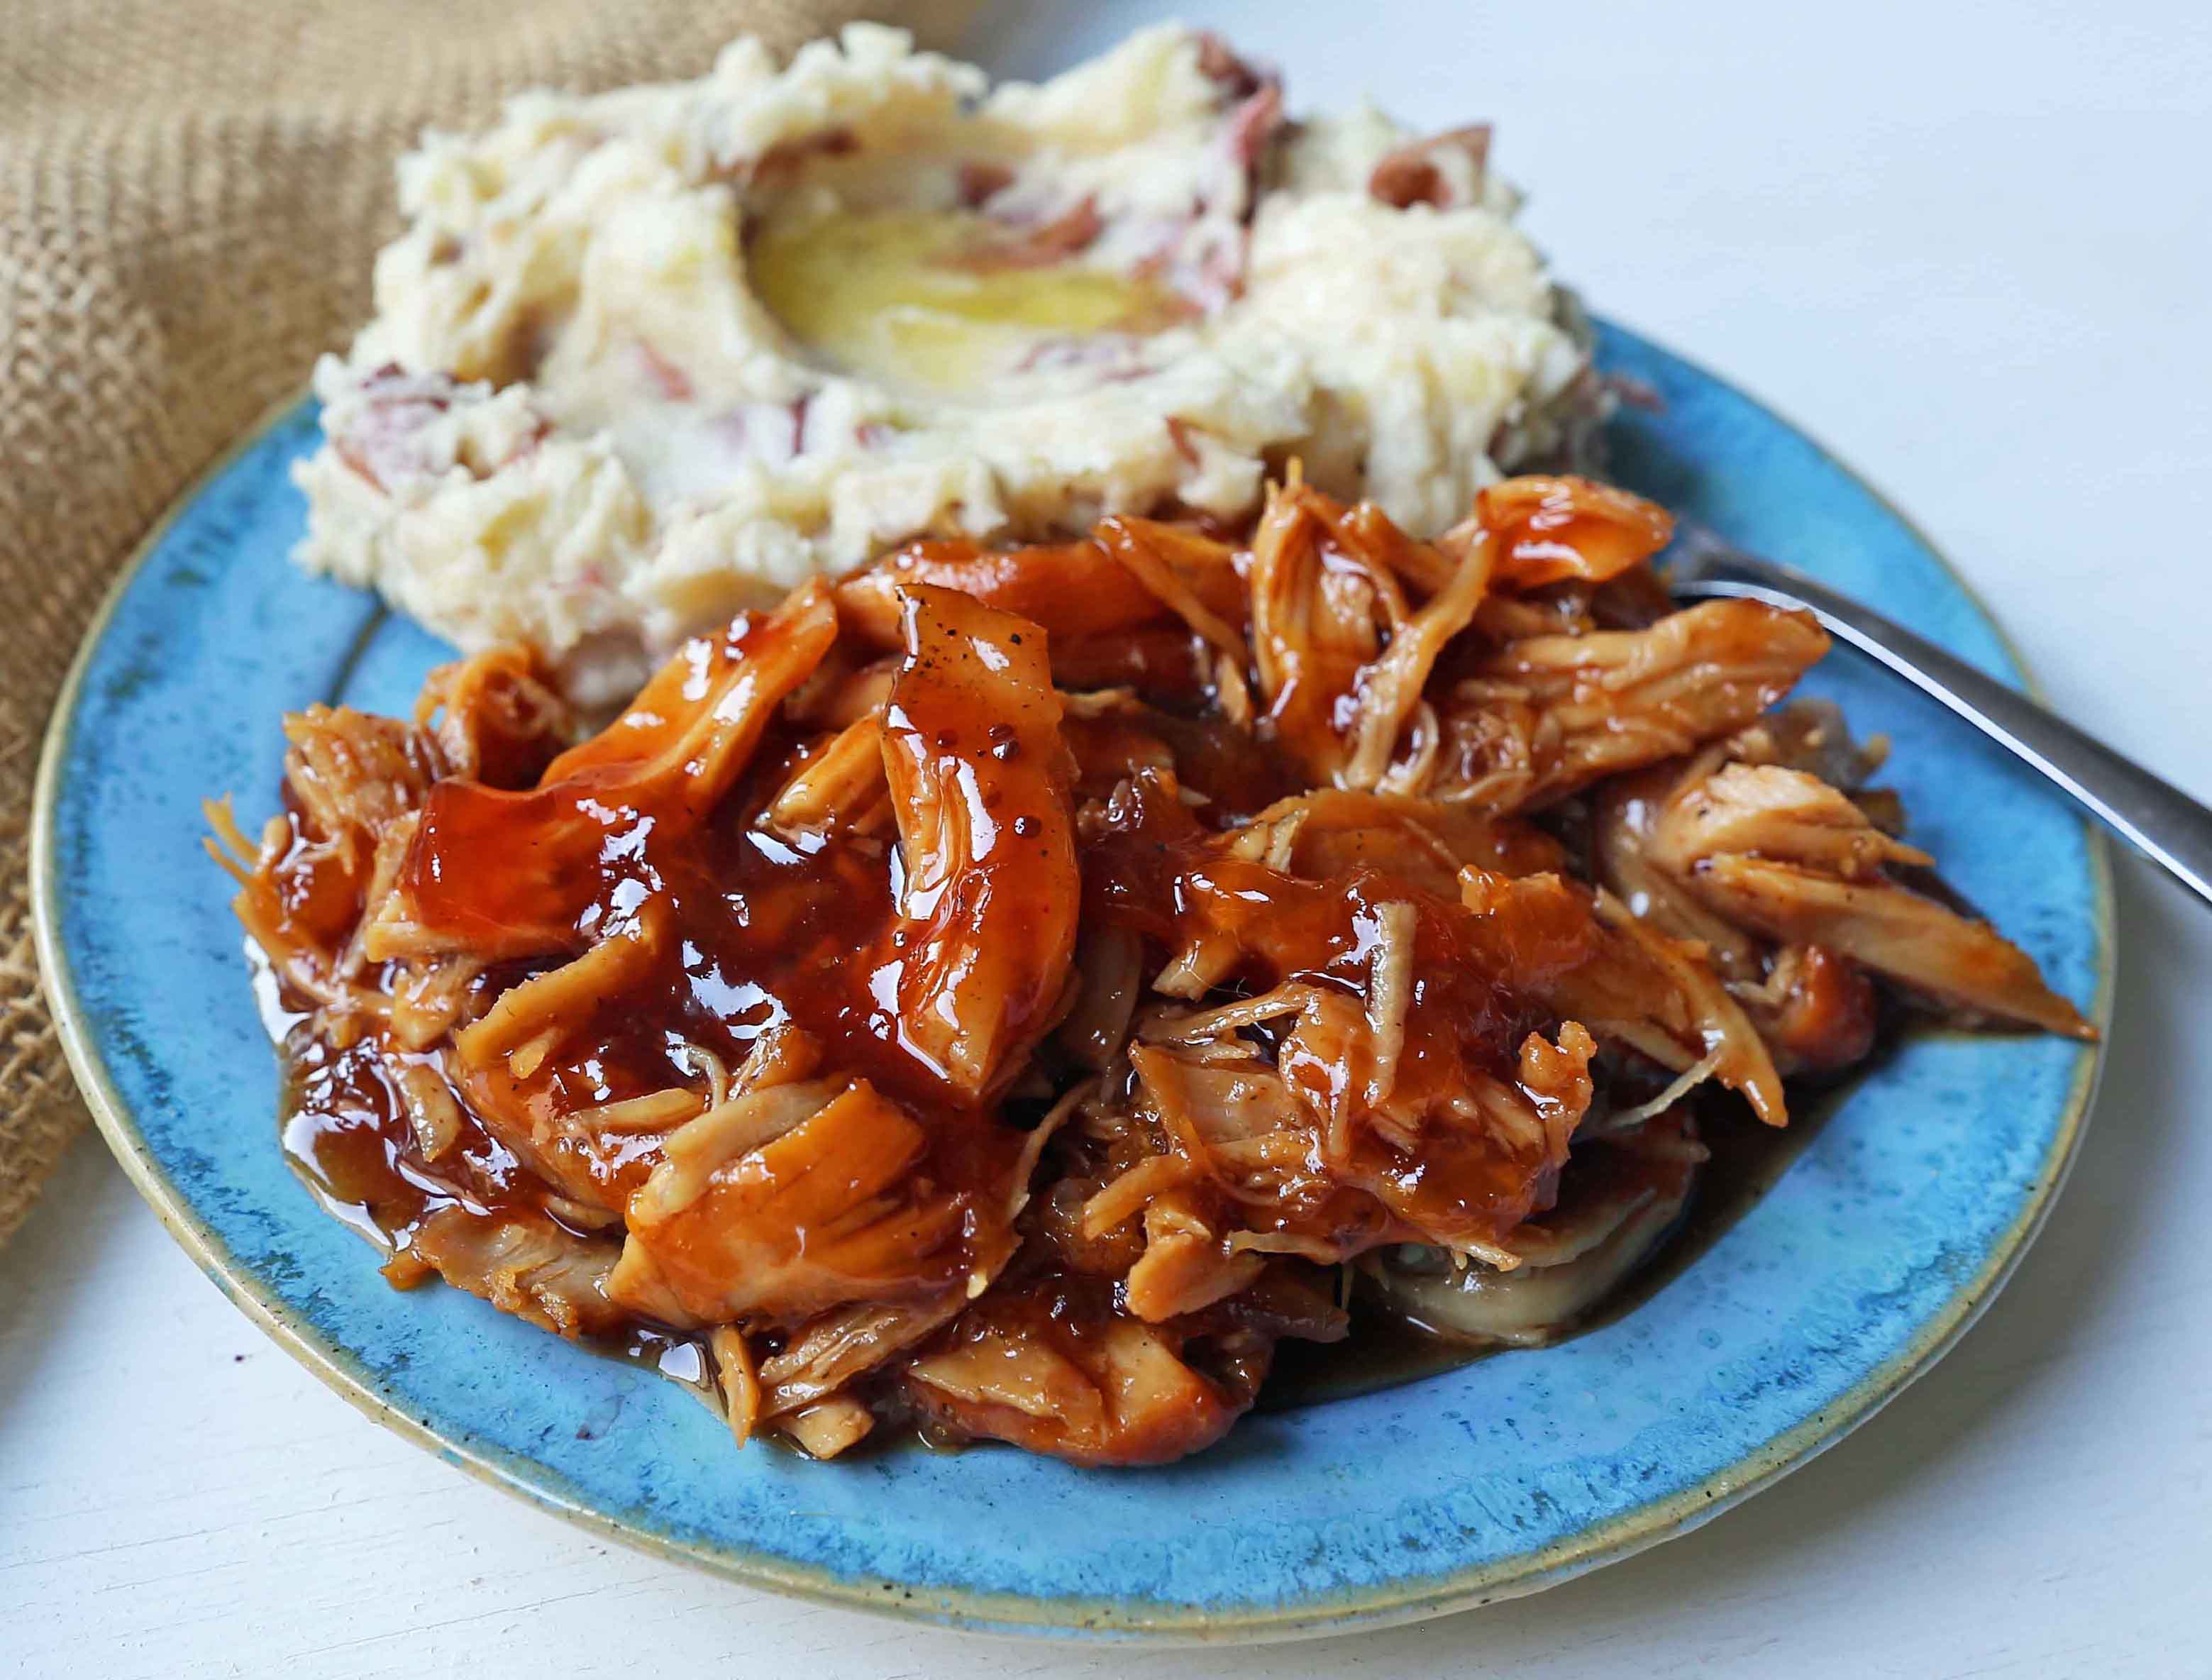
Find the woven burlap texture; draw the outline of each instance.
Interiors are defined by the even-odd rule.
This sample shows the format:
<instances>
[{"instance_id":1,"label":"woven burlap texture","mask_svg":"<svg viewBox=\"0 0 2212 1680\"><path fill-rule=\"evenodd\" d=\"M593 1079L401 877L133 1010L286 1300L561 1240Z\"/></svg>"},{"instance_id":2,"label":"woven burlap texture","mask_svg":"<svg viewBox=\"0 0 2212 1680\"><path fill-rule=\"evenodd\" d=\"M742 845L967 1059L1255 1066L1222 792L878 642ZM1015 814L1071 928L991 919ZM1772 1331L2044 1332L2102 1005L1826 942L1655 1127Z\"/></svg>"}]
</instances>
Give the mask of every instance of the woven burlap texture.
<instances>
[{"instance_id":1,"label":"woven burlap texture","mask_svg":"<svg viewBox=\"0 0 2212 1680\"><path fill-rule=\"evenodd\" d=\"M275 399L303 381L317 351L340 344L365 313L373 251L395 230L392 161L427 122L449 126L484 121L507 91L537 84L584 89L698 73L728 38L751 31L782 50L860 15L890 18L941 40L965 10L952 0L11 0L0 35L0 624L7 627L0 665L0 1242L14 1231L83 1117L34 970L27 871L28 812L39 741L73 649L123 560L190 479Z\"/></svg>"}]
</instances>

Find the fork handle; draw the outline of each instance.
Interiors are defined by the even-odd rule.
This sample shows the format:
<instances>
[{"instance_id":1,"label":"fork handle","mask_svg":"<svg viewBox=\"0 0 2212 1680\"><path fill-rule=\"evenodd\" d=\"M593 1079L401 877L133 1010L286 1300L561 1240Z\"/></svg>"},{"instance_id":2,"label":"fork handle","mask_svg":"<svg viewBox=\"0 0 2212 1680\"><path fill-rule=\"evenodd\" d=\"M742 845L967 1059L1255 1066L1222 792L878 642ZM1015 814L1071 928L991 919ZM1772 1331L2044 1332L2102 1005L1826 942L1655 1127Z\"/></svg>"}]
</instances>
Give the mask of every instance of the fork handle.
<instances>
[{"instance_id":1,"label":"fork handle","mask_svg":"<svg viewBox=\"0 0 2212 1680\"><path fill-rule=\"evenodd\" d=\"M1673 592L1680 595L1728 595L1810 610L1832 634L1884 665L2041 771L2130 843L2212 904L2212 810L2033 701L1877 612L1794 570L1763 563L1707 557L1696 578L1684 580Z\"/></svg>"}]
</instances>

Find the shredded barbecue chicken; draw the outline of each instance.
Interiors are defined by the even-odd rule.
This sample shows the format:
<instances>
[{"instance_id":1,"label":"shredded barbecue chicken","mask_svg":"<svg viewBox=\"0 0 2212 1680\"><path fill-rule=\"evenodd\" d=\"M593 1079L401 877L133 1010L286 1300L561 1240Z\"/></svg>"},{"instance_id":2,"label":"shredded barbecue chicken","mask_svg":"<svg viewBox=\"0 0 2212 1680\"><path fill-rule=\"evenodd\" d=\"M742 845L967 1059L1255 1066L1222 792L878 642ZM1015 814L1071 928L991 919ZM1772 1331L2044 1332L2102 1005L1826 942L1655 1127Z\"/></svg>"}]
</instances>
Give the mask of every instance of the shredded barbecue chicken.
<instances>
[{"instance_id":1,"label":"shredded barbecue chicken","mask_svg":"<svg viewBox=\"0 0 2212 1680\"><path fill-rule=\"evenodd\" d=\"M1242 534L1115 516L1081 541L1001 551L927 540L691 642L606 727L589 734L527 654L493 651L434 673L410 722L317 706L289 718L284 807L255 841L212 807L240 916L289 1010L289 1137L329 1194L368 1210L402 1288L437 1277L570 1338L651 1329L701 1346L734 1436L769 1433L826 1458L890 1424L1105 1464L1157 1464L1206 1446L1254 1402L1279 1341L1344 1336L1346 1267L1427 1256L1430 1288L1525 1282L1497 1338L1546 1335L1662 1237L1705 1156L1698 1123L1784 1123L1790 1079L1859 1062L1899 1008L2085 1036L2090 1029L2021 951L1940 894L1832 709L1778 703L1828 645L1811 620L1747 601L1674 610L1647 563L1669 535L1656 506L1582 479L1516 478L1486 490L1464 524L1430 544L1292 478Z\"/></svg>"}]
</instances>

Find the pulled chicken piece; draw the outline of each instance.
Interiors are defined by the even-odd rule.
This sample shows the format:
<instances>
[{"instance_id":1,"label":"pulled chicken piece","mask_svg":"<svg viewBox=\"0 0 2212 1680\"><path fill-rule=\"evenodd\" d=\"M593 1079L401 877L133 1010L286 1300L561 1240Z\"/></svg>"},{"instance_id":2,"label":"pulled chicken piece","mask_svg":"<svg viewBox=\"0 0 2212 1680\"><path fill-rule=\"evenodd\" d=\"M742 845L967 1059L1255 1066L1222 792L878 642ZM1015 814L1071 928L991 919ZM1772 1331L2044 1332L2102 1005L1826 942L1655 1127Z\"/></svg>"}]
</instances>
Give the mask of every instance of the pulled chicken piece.
<instances>
[{"instance_id":1,"label":"pulled chicken piece","mask_svg":"<svg viewBox=\"0 0 2212 1680\"><path fill-rule=\"evenodd\" d=\"M1680 789L1668 802L1653 834L1653 852L1716 913L1783 943L1838 952L1954 1013L2085 1038L2094 1033L2072 1003L2049 989L2031 958L1990 928L1893 879L1893 866L1928 866L1932 859L1877 829L1858 806L1826 782L1785 766L1733 763Z\"/></svg>"}]
</instances>

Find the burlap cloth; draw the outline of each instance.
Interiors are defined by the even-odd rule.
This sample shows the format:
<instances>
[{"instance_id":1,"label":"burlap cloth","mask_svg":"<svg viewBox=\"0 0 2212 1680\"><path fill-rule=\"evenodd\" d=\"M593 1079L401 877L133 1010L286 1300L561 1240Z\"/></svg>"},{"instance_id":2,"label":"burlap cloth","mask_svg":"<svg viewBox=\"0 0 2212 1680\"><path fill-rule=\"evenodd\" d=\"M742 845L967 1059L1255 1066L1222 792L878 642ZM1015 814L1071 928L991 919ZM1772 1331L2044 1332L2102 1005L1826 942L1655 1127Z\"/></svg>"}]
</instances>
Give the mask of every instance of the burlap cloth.
<instances>
[{"instance_id":1,"label":"burlap cloth","mask_svg":"<svg viewBox=\"0 0 2212 1680\"><path fill-rule=\"evenodd\" d=\"M305 377L318 350L339 345L366 312L371 256L395 228L391 161L427 121L452 126L488 119L503 93L535 83L588 88L700 72L725 40L750 29L782 49L858 15L885 16L941 41L966 12L964 0L12 0L0 15L0 1242L14 1231L83 1117L35 975L26 874L28 803L40 736L73 648L121 561L188 480L261 411Z\"/></svg>"}]
</instances>

